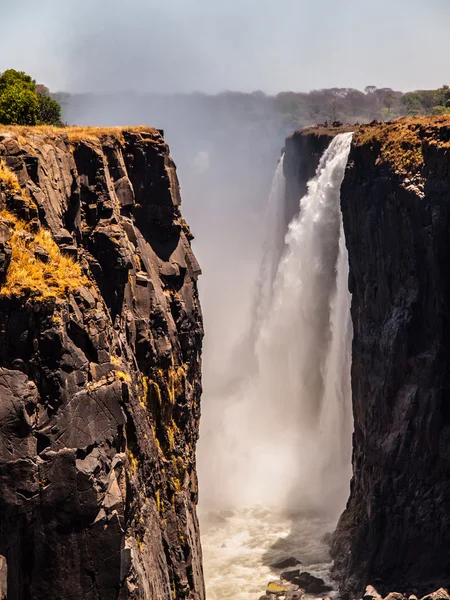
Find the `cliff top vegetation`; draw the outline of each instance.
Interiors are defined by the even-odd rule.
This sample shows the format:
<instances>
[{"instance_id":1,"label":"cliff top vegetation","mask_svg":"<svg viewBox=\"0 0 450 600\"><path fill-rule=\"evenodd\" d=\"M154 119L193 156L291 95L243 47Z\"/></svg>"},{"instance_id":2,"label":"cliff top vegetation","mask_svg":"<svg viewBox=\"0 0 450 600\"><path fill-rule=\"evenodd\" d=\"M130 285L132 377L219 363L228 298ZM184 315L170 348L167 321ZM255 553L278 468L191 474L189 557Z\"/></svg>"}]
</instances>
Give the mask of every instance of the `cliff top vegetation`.
<instances>
[{"instance_id":1,"label":"cliff top vegetation","mask_svg":"<svg viewBox=\"0 0 450 600\"><path fill-rule=\"evenodd\" d=\"M406 93L388 88L366 87L364 91L351 88L334 88L313 90L309 92L284 91L276 95L268 95L261 91L249 93L226 91L213 95L199 93L185 94L138 94L130 92L121 92L105 94L77 94L57 93L53 96L62 105L64 117L70 122L79 119L81 115L89 115L90 119L100 122L105 118L128 119L137 115L141 121L166 126L186 128L188 120L199 135L210 136L212 132L230 136L232 126L263 129L274 126L285 135L297 129L321 123L339 121L346 123L365 123L373 120L386 121L406 116L444 115L450 113L450 89L446 84L435 90L418 90Z\"/></svg>"},{"instance_id":2,"label":"cliff top vegetation","mask_svg":"<svg viewBox=\"0 0 450 600\"><path fill-rule=\"evenodd\" d=\"M11 261L7 273L6 279L0 286L0 297L18 297L29 296L36 299L61 297L83 285L90 285L88 279L83 275L81 267L73 258L63 254L53 238L50 231L41 226L37 232L27 223L8 210L4 208L0 213L0 222L6 225L10 232ZM8 195L18 193L29 202L20 186L16 176L4 163L0 162L0 185Z\"/></svg>"},{"instance_id":3,"label":"cliff top vegetation","mask_svg":"<svg viewBox=\"0 0 450 600\"><path fill-rule=\"evenodd\" d=\"M425 144L450 148L450 114L441 116L429 117L402 118L386 123L374 123L358 127L355 131L353 144L357 146L368 145L378 150L379 156L377 160L378 164L385 162L391 164L396 172L411 175L418 172L422 167L424 163L423 149Z\"/></svg>"},{"instance_id":4,"label":"cliff top vegetation","mask_svg":"<svg viewBox=\"0 0 450 600\"><path fill-rule=\"evenodd\" d=\"M0 123L5 124L32 125L42 124L57 125L61 124L61 107L51 96L49 90L45 86L37 84L30 76L23 72L10 69L0 74Z\"/></svg>"},{"instance_id":5,"label":"cliff top vegetation","mask_svg":"<svg viewBox=\"0 0 450 600\"><path fill-rule=\"evenodd\" d=\"M149 134L153 139L157 140L161 139L161 134L159 130L151 127L144 126L122 127L98 127L72 126L56 127L45 125L28 126L10 125L4 125L0 124L0 135L6 133L10 133L14 135L19 139L25 140L37 135L50 139L55 139L59 137L67 138L69 142L74 143L82 141L97 141L109 136L114 137L123 143L123 132Z\"/></svg>"}]
</instances>

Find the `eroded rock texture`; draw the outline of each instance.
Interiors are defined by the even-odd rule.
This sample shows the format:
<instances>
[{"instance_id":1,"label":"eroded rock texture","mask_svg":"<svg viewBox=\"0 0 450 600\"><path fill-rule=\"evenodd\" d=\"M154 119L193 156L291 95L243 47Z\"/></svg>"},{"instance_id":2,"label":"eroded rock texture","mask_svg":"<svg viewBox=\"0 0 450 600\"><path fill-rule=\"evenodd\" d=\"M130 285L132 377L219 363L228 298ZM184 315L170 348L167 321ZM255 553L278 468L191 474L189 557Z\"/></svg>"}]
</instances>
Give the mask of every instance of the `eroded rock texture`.
<instances>
[{"instance_id":1,"label":"eroded rock texture","mask_svg":"<svg viewBox=\"0 0 450 600\"><path fill-rule=\"evenodd\" d=\"M350 267L349 287L353 295L352 316L354 330L352 380L354 424L353 455L353 476L349 501L333 538L334 574L343 592L359 598L367 583L372 583L384 594L391 590L421 593L450 584L450 288L450 118L404 120L356 128L341 194L341 201ZM321 153L335 133L335 129L298 132L286 141L287 209L317 167Z\"/></svg>"},{"instance_id":2,"label":"eroded rock texture","mask_svg":"<svg viewBox=\"0 0 450 600\"><path fill-rule=\"evenodd\" d=\"M343 591L360 592L369 581L382 591L427 590L450 584L450 339L449 335L450 299L450 148L450 122L448 118L415 120L362 128L355 134L341 196L350 267L349 285L353 295L352 314L354 330L352 380L354 421L353 472L350 498L335 535L332 551L335 561L334 573Z\"/></svg>"},{"instance_id":3,"label":"eroded rock texture","mask_svg":"<svg viewBox=\"0 0 450 600\"><path fill-rule=\"evenodd\" d=\"M204 591L196 510L197 492L195 453L200 411L200 355L203 332L196 284L199 268L190 248L190 233L179 211L180 196L175 168L160 132L150 129L131 131L48 133L11 132L0 135L0 158L17 177L24 194L0 179L0 275L2 283L0 290L0 555L7 560L8 600L86 600L204 598ZM23 280L20 287L10 285L15 250L9 236L19 226L15 219L26 224L25 243L33 249L37 268L53 260L45 248L34 246L33 233L48 227L61 251L81 265L80 286L68 289L52 280L55 291L40 294Z\"/></svg>"}]
</instances>

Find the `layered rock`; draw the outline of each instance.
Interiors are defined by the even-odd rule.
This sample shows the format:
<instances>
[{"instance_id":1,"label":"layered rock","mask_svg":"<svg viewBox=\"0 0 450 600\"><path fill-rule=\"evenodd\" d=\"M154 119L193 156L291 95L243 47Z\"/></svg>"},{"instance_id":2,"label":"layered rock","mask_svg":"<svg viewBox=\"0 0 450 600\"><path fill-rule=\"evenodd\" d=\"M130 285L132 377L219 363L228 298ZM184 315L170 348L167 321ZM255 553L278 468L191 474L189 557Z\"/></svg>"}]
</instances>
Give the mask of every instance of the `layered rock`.
<instances>
[{"instance_id":1,"label":"layered rock","mask_svg":"<svg viewBox=\"0 0 450 600\"><path fill-rule=\"evenodd\" d=\"M450 310L450 249L448 234L450 227L450 118L413 119L356 128L341 194L341 201L350 267L349 287L353 297L351 310L354 330L352 378L354 424L353 451L353 476L349 501L333 538L334 575L342 592L358 597L368 582L374 583L383 595L390 591L423 593L450 584L450 487L450 371L448 366ZM286 154L288 193L298 194L305 180L317 166L322 145L320 137L335 134L331 131L323 134L297 133L296 156L291 151Z\"/></svg>"},{"instance_id":2,"label":"layered rock","mask_svg":"<svg viewBox=\"0 0 450 600\"><path fill-rule=\"evenodd\" d=\"M0 132L0 489L0 575L7 573L8 599L81 600L205 598L196 510L197 492L195 449L198 433L201 388L200 359L203 331L196 282L200 270L190 247L191 234L179 211L180 197L176 171L160 131L144 128L132 130L16 129Z\"/></svg>"},{"instance_id":3,"label":"layered rock","mask_svg":"<svg viewBox=\"0 0 450 600\"><path fill-rule=\"evenodd\" d=\"M407 120L359 129L355 134L341 194L341 202L349 256L352 315L354 329L352 379L354 423L353 470L350 500L337 528L332 549L335 562L334 571L343 591L356 592L371 580L383 594L390 589L427 591L450 584L450 487L450 371L448 365L450 350L450 285L448 232L450 227L450 118Z\"/></svg>"}]
</instances>

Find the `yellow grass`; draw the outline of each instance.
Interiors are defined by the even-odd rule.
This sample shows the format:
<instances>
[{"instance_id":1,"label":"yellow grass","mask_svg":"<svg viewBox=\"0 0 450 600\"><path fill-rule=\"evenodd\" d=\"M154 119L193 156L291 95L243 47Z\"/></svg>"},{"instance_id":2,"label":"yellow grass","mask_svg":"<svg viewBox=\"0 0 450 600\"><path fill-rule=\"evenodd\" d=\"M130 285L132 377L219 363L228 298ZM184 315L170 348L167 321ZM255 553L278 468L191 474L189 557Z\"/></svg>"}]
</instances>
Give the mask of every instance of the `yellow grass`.
<instances>
[{"instance_id":1,"label":"yellow grass","mask_svg":"<svg viewBox=\"0 0 450 600\"><path fill-rule=\"evenodd\" d=\"M66 127L38 126L16 126L0 125L0 133L11 133L25 140L34 135L40 135L52 139L67 136L70 143L76 143L82 141L100 141L106 137L111 136L117 139L120 143L124 143L123 132L141 133L147 133L156 139L160 139L160 134L157 129L146 126L124 127L92 127L74 126Z\"/></svg>"},{"instance_id":2,"label":"yellow grass","mask_svg":"<svg viewBox=\"0 0 450 600\"><path fill-rule=\"evenodd\" d=\"M0 296L8 297L29 295L37 298L62 297L83 285L90 285L89 281L82 273L81 267L72 258L61 253L61 251L48 230L41 228L38 233L29 233L27 224L8 211L4 210L0 212L0 217L10 225L12 233L10 241L12 248L11 262L8 269L6 280L0 288ZM34 250L40 245L49 255L49 262L45 263L34 255Z\"/></svg>"},{"instance_id":3,"label":"yellow grass","mask_svg":"<svg viewBox=\"0 0 450 600\"><path fill-rule=\"evenodd\" d=\"M19 184L17 177L7 166L3 161L0 161L0 179L6 187L6 190L12 193L17 192L22 193L22 190Z\"/></svg>"},{"instance_id":4,"label":"yellow grass","mask_svg":"<svg viewBox=\"0 0 450 600\"><path fill-rule=\"evenodd\" d=\"M435 117L427 117L405 118L386 123L378 123L371 125L364 125L356 129L352 143L357 146L367 145L379 148L378 164L385 162L391 164L397 173L409 174L420 171L424 163L422 143L437 144L441 147L450 147L448 140L448 130L450 126L450 115Z\"/></svg>"}]
</instances>

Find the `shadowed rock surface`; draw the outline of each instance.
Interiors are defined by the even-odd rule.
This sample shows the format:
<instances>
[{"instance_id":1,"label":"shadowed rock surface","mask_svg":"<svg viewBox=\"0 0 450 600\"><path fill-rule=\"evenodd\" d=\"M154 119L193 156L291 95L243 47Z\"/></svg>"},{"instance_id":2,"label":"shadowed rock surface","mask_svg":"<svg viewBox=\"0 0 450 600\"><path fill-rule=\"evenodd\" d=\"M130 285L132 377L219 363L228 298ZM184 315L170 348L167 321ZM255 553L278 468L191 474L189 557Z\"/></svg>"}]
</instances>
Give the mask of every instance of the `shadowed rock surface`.
<instances>
[{"instance_id":1,"label":"shadowed rock surface","mask_svg":"<svg viewBox=\"0 0 450 600\"><path fill-rule=\"evenodd\" d=\"M353 295L352 316L354 330L352 380L354 424L353 453L353 476L349 501L333 538L334 577L338 580L341 592L355 596L362 593L367 582L372 581L383 595L392 590L422 594L450 583L450 407L449 330L450 308L450 117L409 119L356 128L341 194L341 201L350 265L349 287ZM298 190L317 165L322 146L316 131L296 134L286 146L285 170L289 189ZM302 160L306 165L296 166L296 160Z\"/></svg>"},{"instance_id":2,"label":"shadowed rock surface","mask_svg":"<svg viewBox=\"0 0 450 600\"><path fill-rule=\"evenodd\" d=\"M203 331L196 281L200 271L190 247L191 234L179 211L180 197L175 167L161 133L155 129L115 130L63 130L14 128L0 133L0 159L7 167L0 176L0 474L0 556L0 586L7 566L8 600L85 600L205 598L196 507L198 493L195 460L201 393L200 356ZM73 277L68 283L59 279L57 252L68 258ZM19 271L15 249L19 243L31 256ZM31 284L31 273L45 273L42 287ZM52 233L50 242L42 233L46 228ZM39 236L48 244L45 249L37 243Z\"/></svg>"},{"instance_id":3,"label":"shadowed rock surface","mask_svg":"<svg viewBox=\"0 0 450 600\"><path fill-rule=\"evenodd\" d=\"M338 125L333 127L318 126L296 131L285 140L285 156L283 166L284 173L286 180L285 203L285 222L287 227L291 221L299 213L299 203L307 191L307 184L314 176L322 156L334 137L340 133L353 131L355 127Z\"/></svg>"}]
</instances>

